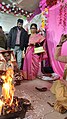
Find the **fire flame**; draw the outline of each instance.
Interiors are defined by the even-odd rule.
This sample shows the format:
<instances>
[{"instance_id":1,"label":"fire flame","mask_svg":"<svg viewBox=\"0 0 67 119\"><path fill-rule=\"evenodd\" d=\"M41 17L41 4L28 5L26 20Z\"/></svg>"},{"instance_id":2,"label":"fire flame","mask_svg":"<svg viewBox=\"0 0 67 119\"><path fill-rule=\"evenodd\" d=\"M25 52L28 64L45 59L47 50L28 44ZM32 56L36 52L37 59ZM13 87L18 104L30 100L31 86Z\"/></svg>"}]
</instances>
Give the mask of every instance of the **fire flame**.
<instances>
[{"instance_id":1,"label":"fire flame","mask_svg":"<svg viewBox=\"0 0 67 119\"><path fill-rule=\"evenodd\" d=\"M4 105L3 101L0 100L0 116L1 114L2 106Z\"/></svg>"},{"instance_id":2,"label":"fire flame","mask_svg":"<svg viewBox=\"0 0 67 119\"><path fill-rule=\"evenodd\" d=\"M1 77L3 80L4 81L2 89L2 95L4 99L3 102L0 98L0 113L2 109L3 104L4 106L6 102L7 103L9 104L7 105L11 105L13 101L14 91L15 91L14 86L12 80L13 82L13 77L14 73L12 68L10 67L9 67L6 72L6 74Z\"/></svg>"}]
</instances>

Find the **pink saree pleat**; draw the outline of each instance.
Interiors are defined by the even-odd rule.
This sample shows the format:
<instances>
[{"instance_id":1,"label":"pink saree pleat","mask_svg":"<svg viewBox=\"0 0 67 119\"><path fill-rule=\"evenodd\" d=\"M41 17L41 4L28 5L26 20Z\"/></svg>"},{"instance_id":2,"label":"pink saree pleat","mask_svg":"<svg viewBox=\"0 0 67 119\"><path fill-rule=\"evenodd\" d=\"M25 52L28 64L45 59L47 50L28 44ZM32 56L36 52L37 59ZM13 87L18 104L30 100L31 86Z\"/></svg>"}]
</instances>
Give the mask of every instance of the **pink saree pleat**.
<instances>
[{"instance_id":1,"label":"pink saree pleat","mask_svg":"<svg viewBox=\"0 0 67 119\"><path fill-rule=\"evenodd\" d=\"M35 54L34 53L34 46L32 46L30 44L38 42L38 43L43 41L44 40L44 36L43 38L40 34L36 34L35 36L31 37L30 36L29 43L30 46L28 46L24 60L23 69L22 74L24 78L24 79L31 80L36 78L37 77L38 69L39 71L39 66L40 58L41 60L43 55L42 54L41 59L39 55ZM45 54L47 57L46 53Z\"/></svg>"}]
</instances>

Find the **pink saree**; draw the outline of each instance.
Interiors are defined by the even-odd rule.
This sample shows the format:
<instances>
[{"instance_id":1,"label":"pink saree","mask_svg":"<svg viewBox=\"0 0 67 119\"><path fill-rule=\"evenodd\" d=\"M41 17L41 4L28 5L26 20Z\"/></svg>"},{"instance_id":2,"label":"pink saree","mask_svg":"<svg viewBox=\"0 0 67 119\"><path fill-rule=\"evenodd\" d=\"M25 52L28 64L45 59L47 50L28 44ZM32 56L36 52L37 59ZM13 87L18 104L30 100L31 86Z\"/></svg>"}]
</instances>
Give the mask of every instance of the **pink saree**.
<instances>
[{"instance_id":1,"label":"pink saree","mask_svg":"<svg viewBox=\"0 0 67 119\"><path fill-rule=\"evenodd\" d=\"M32 36L30 36L29 40L29 44L27 45L29 45L26 52L24 60L23 69L22 73L24 78L24 79L31 80L36 78L39 68L39 62L42 61L42 60L47 58L47 53L40 53L40 55L34 54L34 47L36 46L30 44L42 43L40 42L45 41L43 36L39 35L41 34L36 34ZM44 50L45 48L45 44L43 44L44 46Z\"/></svg>"}]
</instances>

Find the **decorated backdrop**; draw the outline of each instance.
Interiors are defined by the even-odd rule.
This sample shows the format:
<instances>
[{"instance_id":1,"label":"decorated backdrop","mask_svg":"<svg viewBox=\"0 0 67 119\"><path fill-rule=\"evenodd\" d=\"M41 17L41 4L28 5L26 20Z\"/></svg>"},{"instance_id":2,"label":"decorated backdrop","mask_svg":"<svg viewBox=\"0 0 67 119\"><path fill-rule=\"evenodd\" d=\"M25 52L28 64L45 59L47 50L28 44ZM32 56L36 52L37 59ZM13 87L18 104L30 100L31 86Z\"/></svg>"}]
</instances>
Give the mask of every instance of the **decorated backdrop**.
<instances>
[{"instance_id":1,"label":"decorated backdrop","mask_svg":"<svg viewBox=\"0 0 67 119\"><path fill-rule=\"evenodd\" d=\"M49 56L50 62L53 68L54 72L55 72L61 76L62 77L63 75L65 63L61 63L58 61L56 61L54 57L56 45L59 43L60 38L62 34L67 34L67 0L40 0L40 2L39 6L44 19L41 20L44 20L42 23L42 28L43 26L44 30L48 31L46 32L47 36L46 37L47 43L49 54ZM64 55L66 55L67 57L67 43L66 41L63 45L61 54ZM46 19L46 23L45 25L45 17Z\"/></svg>"},{"instance_id":2,"label":"decorated backdrop","mask_svg":"<svg viewBox=\"0 0 67 119\"><path fill-rule=\"evenodd\" d=\"M55 49L57 44L58 44L62 33L66 34L67 32L67 6L65 9L66 9L64 14L64 12L61 12L62 17L61 18L60 13L61 5L63 6L62 10L63 8L64 10L64 4L61 4L62 3L58 4L50 8L49 11L48 25L47 34L47 41L49 53L51 63L53 68L55 72L61 76L63 76L64 69L65 63L60 63L60 62L55 60L54 57ZM62 55L66 55L67 57L67 42L63 44L62 51ZM66 16L64 16L65 14ZM64 20L65 18L65 22ZM60 21L61 19L61 23Z\"/></svg>"}]
</instances>

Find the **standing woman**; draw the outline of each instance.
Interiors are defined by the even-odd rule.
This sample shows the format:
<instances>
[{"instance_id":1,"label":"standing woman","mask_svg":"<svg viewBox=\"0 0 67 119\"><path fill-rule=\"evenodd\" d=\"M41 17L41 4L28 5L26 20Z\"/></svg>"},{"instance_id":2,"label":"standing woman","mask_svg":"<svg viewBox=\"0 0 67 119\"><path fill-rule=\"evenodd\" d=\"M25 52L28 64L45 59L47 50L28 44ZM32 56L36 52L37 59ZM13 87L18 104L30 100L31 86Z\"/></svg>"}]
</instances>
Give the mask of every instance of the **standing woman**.
<instances>
[{"instance_id":1,"label":"standing woman","mask_svg":"<svg viewBox=\"0 0 67 119\"><path fill-rule=\"evenodd\" d=\"M22 74L23 74L24 79L31 80L36 78L39 72L40 75L41 73L41 66L39 66L39 65L43 59L44 60L46 57L47 59L47 55L46 51L44 52L35 54L34 52L34 48L39 46L43 46L43 47L45 51L45 39L42 35L38 34L37 33L37 26L34 22L32 25L31 23L30 30L31 30L31 34L29 38L29 41L25 56L24 61Z\"/></svg>"}]
</instances>

